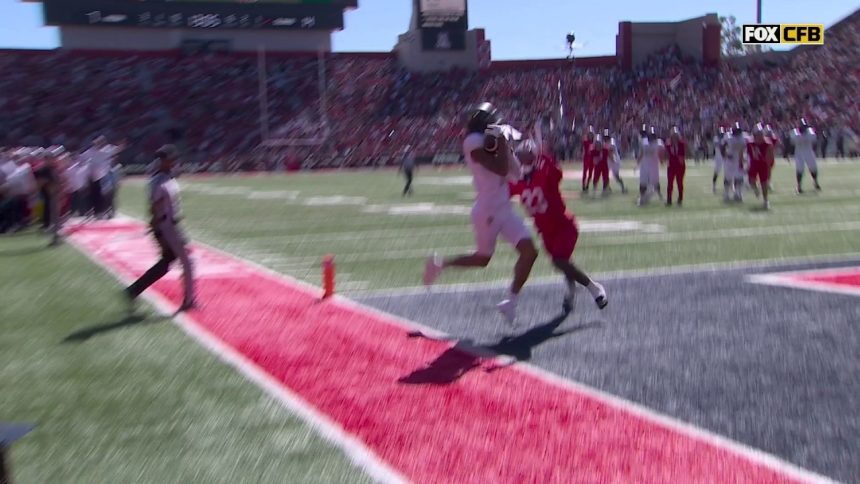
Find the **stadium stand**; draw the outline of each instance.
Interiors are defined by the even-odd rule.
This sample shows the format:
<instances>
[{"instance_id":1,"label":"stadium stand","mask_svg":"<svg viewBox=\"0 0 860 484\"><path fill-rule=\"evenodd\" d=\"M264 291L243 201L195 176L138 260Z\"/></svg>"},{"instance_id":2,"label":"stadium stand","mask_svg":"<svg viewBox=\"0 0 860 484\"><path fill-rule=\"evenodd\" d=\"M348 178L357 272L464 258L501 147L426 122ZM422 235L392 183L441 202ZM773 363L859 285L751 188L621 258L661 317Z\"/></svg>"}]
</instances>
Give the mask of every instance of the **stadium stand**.
<instances>
[{"instance_id":1,"label":"stadium stand","mask_svg":"<svg viewBox=\"0 0 860 484\"><path fill-rule=\"evenodd\" d=\"M73 149L83 149L98 133L105 133L112 142L128 141L122 163L141 167L149 161L147 154L167 141L184 147L186 162L201 170L274 169L288 157L312 168L395 164L404 146L411 146L423 160L458 151L461 109L470 102L487 99L503 107L508 120L525 128L542 119L557 149L565 158L573 158L581 126L608 127L621 135L622 148L627 152L641 123L646 122L665 129L677 124L688 135L705 138L720 123L764 121L785 132L803 115L833 140L831 151L837 150L838 140L860 132L857 113L860 84L860 10L829 29L824 47L794 49L784 62L724 63L711 69L685 58L675 46L653 55L629 72L623 72L609 59L601 65L572 67L568 60L497 62L481 72L410 73L400 68L393 53L328 54L325 61L327 126L321 118L317 55L285 54L267 57L269 119L274 137L311 138L327 134L326 143L255 152L260 141L257 58L252 54L229 53L194 55L175 53L7 50L0 53L0 144L8 146L44 146L62 144Z\"/></svg>"}]
</instances>

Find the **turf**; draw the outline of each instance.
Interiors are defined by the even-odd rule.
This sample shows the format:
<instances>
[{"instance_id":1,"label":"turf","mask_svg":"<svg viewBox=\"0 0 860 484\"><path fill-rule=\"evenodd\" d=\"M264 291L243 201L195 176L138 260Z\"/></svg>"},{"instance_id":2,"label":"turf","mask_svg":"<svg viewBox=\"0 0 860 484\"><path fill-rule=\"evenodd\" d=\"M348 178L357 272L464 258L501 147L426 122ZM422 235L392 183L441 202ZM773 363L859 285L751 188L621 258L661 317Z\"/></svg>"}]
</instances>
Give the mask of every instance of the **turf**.
<instances>
[{"instance_id":1,"label":"turf","mask_svg":"<svg viewBox=\"0 0 860 484\"><path fill-rule=\"evenodd\" d=\"M46 239L38 234L28 233L0 239L0 335L0 420L36 422L37 429L14 446L11 456L17 483L71 482L92 483L145 482L360 482L367 480L343 455L245 379L221 363L165 319L145 309L139 311L144 318L127 318L116 282L69 246L45 251Z\"/></svg>"},{"instance_id":2,"label":"turf","mask_svg":"<svg viewBox=\"0 0 860 484\"><path fill-rule=\"evenodd\" d=\"M196 238L317 285L320 281L319 263L324 253L336 254L339 290L349 292L419 285L424 258L435 249L445 256L471 250L474 243L468 216L472 193L466 171L423 169L416 176L415 197L401 198L402 181L393 170L200 179L191 178L183 180L183 198L189 232ZM781 161L776 168L771 212L763 213L751 209L760 204L748 191L745 205L725 204L711 192L711 166L689 166L684 208L666 208L657 201L644 208L634 207L635 196L616 193L609 199L580 198L577 179L564 180L569 207L584 225L575 256L583 267L592 271L612 271L700 263L833 254L857 251L860 232L860 179L856 163L822 163L824 192L795 195L793 168ZM440 284L507 279L515 256L502 242L488 270L445 273ZM143 180L130 180L125 186L121 197L123 211L143 218ZM533 273L540 277L554 273L546 259L541 257ZM636 230L613 230L613 226L597 226L593 223L638 224ZM637 180L627 175L628 184L634 186Z\"/></svg>"},{"instance_id":3,"label":"turf","mask_svg":"<svg viewBox=\"0 0 860 484\"><path fill-rule=\"evenodd\" d=\"M30 232L0 239L0 419L37 422L37 430L14 447L12 458L18 482L359 482L366 478L339 453L276 403L150 311L144 321L125 320L117 283L68 246L45 251L46 237ZM336 254L339 290L353 292L418 285L425 256L433 250L448 254L470 250L473 244L468 214L472 190L465 171L423 168L417 175L414 198L401 198L402 181L394 171L339 172L245 177L182 178L187 231L196 239L315 284L319 282L319 263L324 253ZM684 208L634 207L634 195L614 194L609 200L580 199L577 180L565 181L570 206L585 228L576 251L579 263L591 272L705 263L857 252L860 234L860 176L857 163L822 163L824 192L798 196L793 193L793 170L778 162L771 213L751 212L752 196L745 206L725 205L710 190L710 167L689 167ZM488 270L445 274L440 283L469 282L507 279L514 255L502 244ZM120 195L121 211L132 216L145 218L145 181L129 178ZM555 274L542 256L535 270L536 277Z\"/></svg>"}]
</instances>

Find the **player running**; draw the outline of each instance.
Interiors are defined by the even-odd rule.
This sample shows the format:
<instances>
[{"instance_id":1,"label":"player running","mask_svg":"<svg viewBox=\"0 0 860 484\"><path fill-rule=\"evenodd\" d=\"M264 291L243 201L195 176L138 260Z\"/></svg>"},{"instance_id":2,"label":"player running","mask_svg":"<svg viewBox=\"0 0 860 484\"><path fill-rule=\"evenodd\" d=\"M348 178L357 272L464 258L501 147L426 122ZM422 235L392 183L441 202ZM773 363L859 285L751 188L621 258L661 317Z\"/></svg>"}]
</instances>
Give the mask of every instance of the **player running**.
<instances>
[{"instance_id":1,"label":"player running","mask_svg":"<svg viewBox=\"0 0 860 484\"><path fill-rule=\"evenodd\" d=\"M740 123L736 122L731 131L731 135L726 141L724 164L724 201L728 202L732 200L739 202L743 202L743 189L745 181L744 176L744 155L746 151L746 141L743 130Z\"/></svg>"},{"instance_id":2,"label":"player running","mask_svg":"<svg viewBox=\"0 0 860 484\"><path fill-rule=\"evenodd\" d=\"M563 174L554 157L541 151L533 140L526 140L516 149L516 155L523 168L523 175L521 179L511 184L511 194L520 196L523 207L532 216L554 266L565 275L569 289L563 301L563 311L569 315L575 304L576 283L585 286L594 298L598 308L603 309L609 304L604 286L596 282L570 261L579 235L577 223L573 215L566 212L566 206L560 191L560 185Z\"/></svg>"},{"instance_id":3,"label":"player running","mask_svg":"<svg viewBox=\"0 0 860 484\"><path fill-rule=\"evenodd\" d=\"M601 137L598 137L591 147L593 172L593 192L596 197L598 184L601 179L603 180L602 189L602 196L607 197L610 191L609 186L609 166L611 153L609 147L609 140Z\"/></svg>"},{"instance_id":4,"label":"player running","mask_svg":"<svg viewBox=\"0 0 860 484\"><path fill-rule=\"evenodd\" d=\"M668 181L666 206L671 208L674 184L677 184L678 190L678 195L677 206L682 206L684 191L684 180L686 168L685 160L686 144L681 138L679 129L675 126L671 133L669 142L665 148L668 155L668 162L667 175Z\"/></svg>"},{"instance_id":5,"label":"player running","mask_svg":"<svg viewBox=\"0 0 860 484\"><path fill-rule=\"evenodd\" d=\"M509 147L503 128L497 125L501 120L495 108L489 103L483 103L470 112L467 123L467 135L462 143L466 162L472 173L476 195L471 217L476 243L475 253L442 260L435 254L427 259L423 280L425 285L432 285L443 270L451 267L472 268L486 267L494 254L497 239L500 235L517 250L519 256L514 268L514 276L508 297L496 306L509 323L514 322L519 292L527 280L538 254L529 231L511 203L507 178L518 179L520 167Z\"/></svg>"},{"instance_id":6,"label":"player running","mask_svg":"<svg viewBox=\"0 0 860 484\"><path fill-rule=\"evenodd\" d=\"M640 151L637 161L639 167L640 185L640 194L637 203L638 206L643 206L648 203L650 196L650 190L654 190L662 200L659 174L660 164L665 155L665 151L663 141L657 137L656 129L652 126L647 130L647 136L642 139L640 143Z\"/></svg>"},{"instance_id":7,"label":"player running","mask_svg":"<svg viewBox=\"0 0 860 484\"><path fill-rule=\"evenodd\" d=\"M595 142L595 135L593 126L589 126L588 131L582 142L583 156L582 189L584 193L588 192L594 170L593 149Z\"/></svg>"},{"instance_id":8,"label":"player running","mask_svg":"<svg viewBox=\"0 0 860 484\"><path fill-rule=\"evenodd\" d=\"M621 177L620 178L621 158L617 144L611 135L609 129L604 130L603 140L604 144L608 146L610 156L609 167L616 182L620 185L622 193L626 194L627 190Z\"/></svg>"},{"instance_id":9,"label":"player running","mask_svg":"<svg viewBox=\"0 0 860 484\"><path fill-rule=\"evenodd\" d=\"M820 191L821 188L818 182L818 176L816 156L814 150L817 136L813 128L802 117L799 128L795 129L792 134L792 143L795 148L796 176L797 184L797 193L803 193L802 184L802 180L804 172L804 167L808 169L813 179L816 190Z\"/></svg>"},{"instance_id":10,"label":"player running","mask_svg":"<svg viewBox=\"0 0 860 484\"><path fill-rule=\"evenodd\" d=\"M720 173L724 167L724 160L726 141L726 131L724 127L720 126L717 134L713 138L714 152L714 172L712 182L712 191L715 195L717 192L716 184Z\"/></svg>"},{"instance_id":11,"label":"player running","mask_svg":"<svg viewBox=\"0 0 860 484\"><path fill-rule=\"evenodd\" d=\"M759 195L759 189L757 182L760 184L763 201L763 209L768 211L769 207L768 195L769 191L769 183L771 168L771 160L773 160L773 146L770 141L766 139L764 130L759 123L753 133L753 141L747 145L747 152L750 161L749 166L749 183L757 198Z\"/></svg>"}]
</instances>

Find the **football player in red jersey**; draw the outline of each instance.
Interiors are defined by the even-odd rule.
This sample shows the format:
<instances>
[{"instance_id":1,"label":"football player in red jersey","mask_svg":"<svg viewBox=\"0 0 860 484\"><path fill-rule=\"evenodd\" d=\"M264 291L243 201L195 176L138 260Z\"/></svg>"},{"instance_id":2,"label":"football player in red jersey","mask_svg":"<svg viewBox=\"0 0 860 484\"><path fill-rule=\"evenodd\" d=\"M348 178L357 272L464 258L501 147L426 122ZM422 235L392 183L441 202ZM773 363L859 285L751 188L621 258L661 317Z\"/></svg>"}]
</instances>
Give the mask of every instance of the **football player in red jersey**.
<instances>
[{"instance_id":1,"label":"football player in red jersey","mask_svg":"<svg viewBox=\"0 0 860 484\"><path fill-rule=\"evenodd\" d=\"M598 137L591 147L593 172L593 185L594 193L596 196L598 183L602 177L603 183L602 195L606 197L609 193L609 166L611 154L608 143L612 140Z\"/></svg>"},{"instance_id":2,"label":"football player in red jersey","mask_svg":"<svg viewBox=\"0 0 860 484\"><path fill-rule=\"evenodd\" d=\"M582 142L583 156L582 188L582 190L587 194L593 173L594 167L592 148L595 142L595 134L592 126L589 126L588 131Z\"/></svg>"},{"instance_id":3,"label":"football player in red jersey","mask_svg":"<svg viewBox=\"0 0 860 484\"><path fill-rule=\"evenodd\" d=\"M686 147L685 142L681 138L679 129L674 127L671 133L669 142L665 147L668 158L667 179L668 177L667 199L666 206L672 206L672 198L674 186L677 182L678 192L677 206L682 206L684 191L684 179L686 167L685 160L685 153Z\"/></svg>"},{"instance_id":4,"label":"football player in red jersey","mask_svg":"<svg viewBox=\"0 0 860 484\"><path fill-rule=\"evenodd\" d=\"M770 142L772 146L771 155L769 162L770 169L768 187L769 192L773 193L772 178L772 172L775 165L775 153L777 148L781 143L779 138L774 131L771 125L767 124L765 127L765 139Z\"/></svg>"},{"instance_id":5,"label":"football player in red jersey","mask_svg":"<svg viewBox=\"0 0 860 484\"><path fill-rule=\"evenodd\" d=\"M759 123L756 127L753 134L753 141L747 144L747 153L750 159L749 172L749 183L757 197L760 190L755 182L760 182L763 203L763 209L769 209L768 192L768 186L771 169L771 162L774 158L773 151L773 146L766 138L762 127Z\"/></svg>"},{"instance_id":6,"label":"football player in red jersey","mask_svg":"<svg viewBox=\"0 0 860 484\"><path fill-rule=\"evenodd\" d=\"M594 298L597 305L601 310L609 304L604 286L596 282L570 261L579 235L576 219L566 211L566 205L559 189L563 174L555 158L548 154L542 153L534 141L526 140L517 147L516 155L522 165L524 174L520 180L510 183L511 195L519 195L524 208L532 217L555 267L564 274L568 284L568 294L564 297L563 310L567 314L574 308L576 283L584 285Z\"/></svg>"}]
</instances>

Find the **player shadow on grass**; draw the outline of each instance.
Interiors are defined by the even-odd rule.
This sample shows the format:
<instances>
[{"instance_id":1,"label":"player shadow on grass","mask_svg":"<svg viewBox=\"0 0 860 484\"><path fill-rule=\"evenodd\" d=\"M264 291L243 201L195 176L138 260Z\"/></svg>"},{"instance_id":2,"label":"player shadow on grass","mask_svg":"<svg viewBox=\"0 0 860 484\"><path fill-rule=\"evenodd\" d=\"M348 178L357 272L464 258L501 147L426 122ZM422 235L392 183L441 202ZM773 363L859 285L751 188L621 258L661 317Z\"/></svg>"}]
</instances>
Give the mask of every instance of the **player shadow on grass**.
<instances>
[{"instance_id":1,"label":"player shadow on grass","mask_svg":"<svg viewBox=\"0 0 860 484\"><path fill-rule=\"evenodd\" d=\"M495 343L483 345L476 344L470 339L457 340L456 344L444 352L425 367L414 371L398 380L401 384L427 384L444 385L453 383L469 372L482 366L483 360L507 356L511 361L503 365L497 364L484 369L489 373L519 361L531 360L533 349L547 341L573 333L602 326L600 321L591 322L560 331L555 331L565 320L568 314L562 314L548 322L537 326L519 335L513 336L505 336ZM426 337L422 332L412 332L408 337Z\"/></svg>"},{"instance_id":2,"label":"player shadow on grass","mask_svg":"<svg viewBox=\"0 0 860 484\"><path fill-rule=\"evenodd\" d=\"M71 334L62 340L62 343L81 343L95 336L133 326L157 323L169 319L165 316L146 316L135 314L125 316L118 321L102 324L86 327Z\"/></svg>"}]
</instances>

